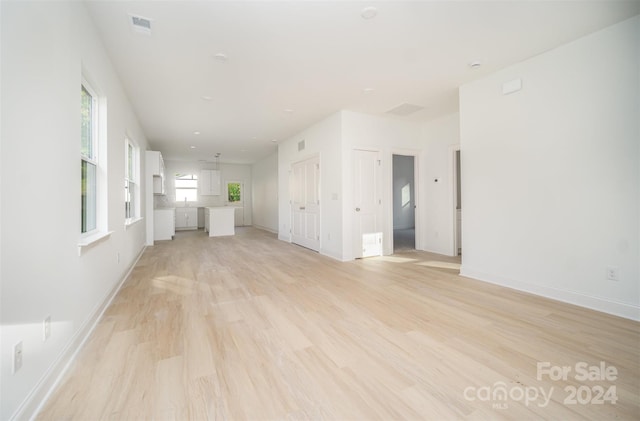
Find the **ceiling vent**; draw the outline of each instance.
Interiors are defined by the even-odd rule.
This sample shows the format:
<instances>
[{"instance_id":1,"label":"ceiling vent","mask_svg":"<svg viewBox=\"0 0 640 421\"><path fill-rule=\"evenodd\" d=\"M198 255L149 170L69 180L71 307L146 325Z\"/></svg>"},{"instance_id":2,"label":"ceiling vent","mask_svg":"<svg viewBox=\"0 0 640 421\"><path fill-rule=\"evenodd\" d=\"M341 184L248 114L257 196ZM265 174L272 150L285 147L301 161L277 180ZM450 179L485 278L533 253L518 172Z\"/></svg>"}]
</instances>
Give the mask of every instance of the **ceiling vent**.
<instances>
[{"instance_id":1,"label":"ceiling vent","mask_svg":"<svg viewBox=\"0 0 640 421\"><path fill-rule=\"evenodd\" d=\"M398 106L397 106L392 109L387 111L386 113L401 116L406 116L416 112L420 110L424 109L424 107L414 104L404 103Z\"/></svg>"},{"instance_id":2,"label":"ceiling vent","mask_svg":"<svg viewBox=\"0 0 640 421\"><path fill-rule=\"evenodd\" d=\"M131 23L132 27L135 32L141 33L149 35L151 34L151 19L146 18L139 16L134 15L130 15Z\"/></svg>"}]
</instances>

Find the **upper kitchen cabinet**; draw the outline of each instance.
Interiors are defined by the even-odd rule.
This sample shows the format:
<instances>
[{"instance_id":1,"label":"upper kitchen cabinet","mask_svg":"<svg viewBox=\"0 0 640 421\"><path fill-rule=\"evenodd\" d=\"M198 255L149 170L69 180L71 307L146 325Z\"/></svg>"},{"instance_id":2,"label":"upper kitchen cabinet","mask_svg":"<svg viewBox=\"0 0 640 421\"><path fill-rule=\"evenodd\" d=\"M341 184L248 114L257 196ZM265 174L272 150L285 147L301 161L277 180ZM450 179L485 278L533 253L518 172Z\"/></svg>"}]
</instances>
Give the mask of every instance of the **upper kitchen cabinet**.
<instances>
[{"instance_id":1,"label":"upper kitchen cabinet","mask_svg":"<svg viewBox=\"0 0 640 421\"><path fill-rule=\"evenodd\" d=\"M161 153L158 151L146 151L146 157L147 175L153 177L153 193L156 195L165 195L165 173L164 162Z\"/></svg>"},{"instance_id":2,"label":"upper kitchen cabinet","mask_svg":"<svg viewBox=\"0 0 640 421\"><path fill-rule=\"evenodd\" d=\"M200 174L199 186L200 190L200 195L220 195L221 188L220 185L220 170L202 170Z\"/></svg>"}]
</instances>

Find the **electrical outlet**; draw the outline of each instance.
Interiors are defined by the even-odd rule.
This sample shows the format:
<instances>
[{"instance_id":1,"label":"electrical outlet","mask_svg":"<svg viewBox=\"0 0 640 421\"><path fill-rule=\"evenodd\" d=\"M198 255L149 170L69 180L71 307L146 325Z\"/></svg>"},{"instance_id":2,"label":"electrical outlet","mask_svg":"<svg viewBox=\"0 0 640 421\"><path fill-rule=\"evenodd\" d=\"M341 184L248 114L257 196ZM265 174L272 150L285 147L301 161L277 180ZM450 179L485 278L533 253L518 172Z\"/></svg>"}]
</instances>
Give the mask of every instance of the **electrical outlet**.
<instances>
[{"instance_id":1,"label":"electrical outlet","mask_svg":"<svg viewBox=\"0 0 640 421\"><path fill-rule=\"evenodd\" d=\"M22 341L21 341L14 345L13 352L13 371L14 375L22 366L23 362L23 346Z\"/></svg>"},{"instance_id":2,"label":"electrical outlet","mask_svg":"<svg viewBox=\"0 0 640 421\"><path fill-rule=\"evenodd\" d=\"M607 279L610 280L615 281L619 281L619 268L617 267L611 266L607 266L606 270L607 274Z\"/></svg>"},{"instance_id":3,"label":"electrical outlet","mask_svg":"<svg viewBox=\"0 0 640 421\"><path fill-rule=\"evenodd\" d=\"M43 341L44 341L48 340L51 335L51 316L47 316L43 321Z\"/></svg>"}]
</instances>

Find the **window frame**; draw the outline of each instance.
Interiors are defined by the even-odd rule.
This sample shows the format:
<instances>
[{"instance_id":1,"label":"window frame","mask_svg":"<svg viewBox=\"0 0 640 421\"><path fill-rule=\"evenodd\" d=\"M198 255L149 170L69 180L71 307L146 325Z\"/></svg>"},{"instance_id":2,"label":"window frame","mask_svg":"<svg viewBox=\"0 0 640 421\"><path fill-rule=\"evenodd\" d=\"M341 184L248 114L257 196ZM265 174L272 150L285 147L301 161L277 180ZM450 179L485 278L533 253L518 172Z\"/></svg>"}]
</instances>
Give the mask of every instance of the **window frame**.
<instances>
[{"instance_id":1,"label":"window frame","mask_svg":"<svg viewBox=\"0 0 640 421\"><path fill-rule=\"evenodd\" d=\"M125 135L125 175L124 179L125 197L125 227L141 219L140 178L140 149L136 143L131 138L131 136ZM130 205L127 207L127 202ZM132 152L130 156L130 151Z\"/></svg>"},{"instance_id":2,"label":"window frame","mask_svg":"<svg viewBox=\"0 0 640 421\"><path fill-rule=\"evenodd\" d=\"M81 223L80 232L82 238L90 237L98 233L100 228L99 219L100 206L99 203L99 182L98 178L100 173L100 143L99 139L100 133L100 125L99 108L100 106L96 92L88 81L83 78L81 82L81 93L84 89L91 98L90 125L91 125L90 134L90 154L83 154L82 132L81 134L80 149L81 171L81 191L82 193L83 171L83 165L92 166L95 170L93 189L93 198L94 202L93 207L93 218L95 226L90 229L85 229L83 221L89 219L89 216L85 216L86 209L81 196ZM82 120L81 122L81 131L82 129Z\"/></svg>"},{"instance_id":3,"label":"window frame","mask_svg":"<svg viewBox=\"0 0 640 421\"><path fill-rule=\"evenodd\" d=\"M84 213L81 195L80 200L80 216L78 244L78 255L81 256L83 249L109 237L112 233L108 228L109 224L108 215L108 169L107 155L108 151L107 124L107 99L87 75L83 65L80 81L81 93L83 88L91 97L91 147L91 156L83 152L82 129L82 114L79 115L78 126L80 130L78 142L81 172L79 182L80 186L79 190L82 194L82 169L85 162L95 167L95 228L84 231L83 223ZM82 111L82 100L79 107Z\"/></svg>"},{"instance_id":4,"label":"window frame","mask_svg":"<svg viewBox=\"0 0 640 421\"><path fill-rule=\"evenodd\" d=\"M225 202L231 204L238 205L242 205L244 202L244 182L239 180L228 180L226 181L225 182ZM239 185L240 193L240 199L237 201L230 201L229 198L229 185L232 184L237 184Z\"/></svg>"},{"instance_id":5,"label":"window frame","mask_svg":"<svg viewBox=\"0 0 640 421\"><path fill-rule=\"evenodd\" d=\"M174 184L175 203L181 203L185 201L185 200L179 200L178 195L178 190L191 190L195 191L195 200L186 200L187 204L188 203L198 203L198 198L199 178L198 174L190 173L176 173L173 178ZM177 183L175 183L179 180L188 181L195 181L195 187L177 187ZM190 176L192 178L186 179L180 177Z\"/></svg>"}]
</instances>

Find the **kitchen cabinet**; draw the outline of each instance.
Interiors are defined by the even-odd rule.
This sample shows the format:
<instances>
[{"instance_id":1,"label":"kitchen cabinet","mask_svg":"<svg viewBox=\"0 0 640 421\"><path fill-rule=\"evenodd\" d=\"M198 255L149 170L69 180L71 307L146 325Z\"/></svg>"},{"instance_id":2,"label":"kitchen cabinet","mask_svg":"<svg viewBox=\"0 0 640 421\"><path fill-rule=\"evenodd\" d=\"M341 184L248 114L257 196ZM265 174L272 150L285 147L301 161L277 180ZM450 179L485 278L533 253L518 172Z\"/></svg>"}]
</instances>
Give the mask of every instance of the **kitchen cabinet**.
<instances>
[{"instance_id":1,"label":"kitchen cabinet","mask_svg":"<svg viewBox=\"0 0 640 421\"><path fill-rule=\"evenodd\" d=\"M198 225L197 216L197 208L175 208L175 226L177 230L193 230L197 229L197 223Z\"/></svg>"},{"instance_id":2,"label":"kitchen cabinet","mask_svg":"<svg viewBox=\"0 0 640 421\"><path fill-rule=\"evenodd\" d=\"M164 162L161 153L157 151L147 151L146 155L147 175L153 177L153 191L154 195L166 195L165 184L165 171Z\"/></svg>"},{"instance_id":3,"label":"kitchen cabinet","mask_svg":"<svg viewBox=\"0 0 640 421\"><path fill-rule=\"evenodd\" d=\"M220 181L220 170L202 170L200 174L199 187L199 191L200 195L220 195L221 190Z\"/></svg>"},{"instance_id":4,"label":"kitchen cabinet","mask_svg":"<svg viewBox=\"0 0 640 421\"><path fill-rule=\"evenodd\" d=\"M165 209L154 209L154 240L171 240L175 234L175 214L174 209L170 208Z\"/></svg>"},{"instance_id":5,"label":"kitchen cabinet","mask_svg":"<svg viewBox=\"0 0 640 421\"><path fill-rule=\"evenodd\" d=\"M205 209L205 232L209 232L209 237L222 236L235 235L234 222L235 207L209 207Z\"/></svg>"}]
</instances>

